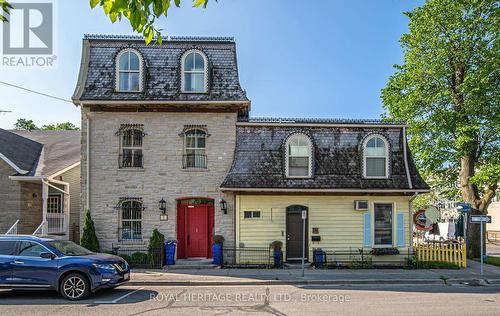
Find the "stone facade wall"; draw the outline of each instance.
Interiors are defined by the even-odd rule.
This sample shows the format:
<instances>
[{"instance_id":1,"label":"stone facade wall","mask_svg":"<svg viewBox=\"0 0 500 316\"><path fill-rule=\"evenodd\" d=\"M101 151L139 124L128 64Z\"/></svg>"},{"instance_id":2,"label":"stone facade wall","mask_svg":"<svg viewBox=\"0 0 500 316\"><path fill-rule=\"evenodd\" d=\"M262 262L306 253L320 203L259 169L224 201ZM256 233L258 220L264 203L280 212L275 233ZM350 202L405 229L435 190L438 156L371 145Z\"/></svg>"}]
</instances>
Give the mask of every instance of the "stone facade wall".
<instances>
[{"instance_id":1,"label":"stone facade wall","mask_svg":"<svg viewBox=\"0 0 500 316\"><path fill-rule=\"evenodd\" d=\"M232 164L236 138L236 127L237 113L149 112L122 113L102 112L88 112L87 108L82 109L82 157L81 168L82 206L86 207L86 173L87 159L86 155L87 113L90 119L90 208L96 228L99 241L102 249L107 250L113 246L122 246L147 245L152 229L157 228L168 239L177 239L176 222L176 199L194 197L215 199L215 222L214 233L225 236L227 246L234 246L234 195L221 193L218 189ZM143 124L145 134L143 144L144 169L120 169L117 164L120 151L120 137L116 134L122 124ZM182 168L184 139L182 135L184 128L190 125L205 125L209 135L206 141L207 170L187 170ZM124 197L142 197L144 209L142 217L142 242L118 241L118 233L120 217L120 211L117 207L119 200ZM168 221L160 221L160 211L157 204L163 197L167 202ZM217 201L223 197L228 203L228 214L223 214Z\"/></svg>"},{"instance_id":2,"label":"stone facade wall","mask_svg":"<svg viewBox=\"0 0 500 316\"><path fill-rule=\"evenodd\" d=\"M1 159L0 160L0 202L0 212L2 215L0 222L0 234L4 234L15 222L16 220L20 219L20 197L21 187L19 182L10 180L8 176L15 174L15 170Z\"/></svg>"}]
</instances>

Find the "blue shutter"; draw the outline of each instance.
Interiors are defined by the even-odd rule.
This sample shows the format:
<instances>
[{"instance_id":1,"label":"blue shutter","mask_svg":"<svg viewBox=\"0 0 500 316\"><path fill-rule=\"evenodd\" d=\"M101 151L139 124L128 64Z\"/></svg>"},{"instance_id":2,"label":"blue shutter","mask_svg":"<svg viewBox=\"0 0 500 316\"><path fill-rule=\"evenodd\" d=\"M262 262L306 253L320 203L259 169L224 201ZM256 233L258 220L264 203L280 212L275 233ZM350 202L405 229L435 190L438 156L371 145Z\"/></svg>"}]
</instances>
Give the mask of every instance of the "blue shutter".
<instances>
[{"instance_id":1,"label":"blue shutter","mask_svg":"<svg viewBox=\"0 0 500 316\"><path fill-rule=\"evenodd\" d=\"M369 213L365 213L364 216L364 233L363 246L366 247L371 247L372 245L371 236L372 238L371 219L371 214Z\"/></svg>"},{"instance_id":2,"label":"blue shutter","mask_svg":"<svg viewBox=\"0 0 500 316\"><path fill-rule=\"evenodd\" d=\"M405 233L404 215L406 214L402 213L398 213L397 216L396 222L397 228L397 247L405 247Z\"/></svg>"}]
</instances>

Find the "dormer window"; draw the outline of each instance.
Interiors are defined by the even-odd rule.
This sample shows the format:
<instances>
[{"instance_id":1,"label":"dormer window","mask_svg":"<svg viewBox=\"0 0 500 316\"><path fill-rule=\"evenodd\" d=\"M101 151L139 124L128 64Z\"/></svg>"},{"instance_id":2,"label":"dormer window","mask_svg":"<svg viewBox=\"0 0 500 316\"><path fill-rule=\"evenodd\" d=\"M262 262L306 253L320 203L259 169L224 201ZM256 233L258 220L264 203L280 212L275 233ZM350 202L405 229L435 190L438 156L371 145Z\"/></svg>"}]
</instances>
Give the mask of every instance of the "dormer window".
<instances>
[{"instance_id":1,"label":"dormer window","mask_svg":"<svg viewBox=\"0 0 500 316\"><path fill-rule=\"evenodd\" d=\"M369 178L388 178L388 164L389 160L388 151L388 144L387 140L383 137L379 135L375 135L367 138L364 142L364 148L363 152L364 158L364 177Z\"/></svg>"},{"instance_id":2,"label":"dormer window","mask_svg":"<svg viewBox=\"0 0 500 316\"><path fill-rule=\"evenodd\" d=\"M117 72L116 77L116 90L119 92L138 92L142 91L142 60L139 53L135 50L131 49L125 49L118 54L116 62L116 68Z\"/></svg>"},{"instance_id":3,"label":"dormer window","mask_svg":"<svg viewBox=\"0 0 500 316\"><path fill-rule=\"evenodd\" d=\"M312 171L312 143L308 136L304 134L295 134L290 136L286 142L286 176L290 178L307 178L311 177Z\"/></svg>"},{"instance_id":4,"label":"dormer window","mask_svg":"<svg viewBox=\"0 0 500 316\"><path fill-rule=\"evenodd\" d=\"M200 51L196 50L187 51L183 56L182 61L182 76L181 78L182 92L191 93L203 93L207 92L207 69L208 65L206 56Z\"/></svg>"}]
</instances>

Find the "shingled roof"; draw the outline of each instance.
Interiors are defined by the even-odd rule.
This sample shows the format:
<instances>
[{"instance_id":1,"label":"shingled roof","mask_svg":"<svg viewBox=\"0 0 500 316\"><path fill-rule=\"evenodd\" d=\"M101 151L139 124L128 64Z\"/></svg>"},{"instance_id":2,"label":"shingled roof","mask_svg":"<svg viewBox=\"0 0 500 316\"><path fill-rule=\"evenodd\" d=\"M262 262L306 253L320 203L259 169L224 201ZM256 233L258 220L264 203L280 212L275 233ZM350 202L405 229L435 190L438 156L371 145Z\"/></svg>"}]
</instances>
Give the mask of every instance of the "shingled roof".
<instances>
[{"instance_id":1,"label":"shingled roof","mask_svg":"<svg viewBox=\"0 0 500 316\"><path fill-rule=\"evenodd\" d=\"M262 189L267 191L271 190L338 190L358 192L375 190L390 191L427 191L429 187L420 176L408 150L407 157L409 176L406 170L403 151L403 128L398 126L384 125L378 126L371 124L367 127L363 127L358 124L353 127L351 121L339 127L310 127L295 123L291 125L251 125L260 120L251 120L250 124L240 124L237 128L237 144L233 164L230 171L221 186L223 190L243 191L249 189L255 190ZM305 133L310 137L314 145L313 156L313 177L309 179L293 179L285 177L284 155L285 157L284 144L288 136L295 132ZM389 179L368 179L363 177L362 173L363 163L361 145L366 136L375 133L385 136L389 143L390 148Z\"/></svg>"},{"instance_id":2,"label":"shingled roof","mask_svg":"<svg viewBox=\"0 0 500 316\"><path fill-rule=\"evenodd\" d=\"M43 145L37 142L0 128L0 152L1 158L7 162L14 169L20 174L27 174L34 173Z\"/></svg>"},{"instance_id":3,"label":"shingled roof","mask_svg":"<svg viewBox=\"0 0 500 316\"><path fill-rule=\"evenodd\" d=\"M77 104L83 101L172 101L216 101L249 102L239 83L235 39L228 37L171 37L164 39L162 45L152 44L146 45L143 38L139 36L121 35L85 35L81 68L77 87L72 100ZM136 93L115 91L115 60L118 53L125 48L133 48L141 53L144 63L143 91ZM182 54L190 49L198 49L205 53L208 59L208 77L209 87L207 93L182 93L180 85L180 66Z\"/></svg>"}]
</instances>

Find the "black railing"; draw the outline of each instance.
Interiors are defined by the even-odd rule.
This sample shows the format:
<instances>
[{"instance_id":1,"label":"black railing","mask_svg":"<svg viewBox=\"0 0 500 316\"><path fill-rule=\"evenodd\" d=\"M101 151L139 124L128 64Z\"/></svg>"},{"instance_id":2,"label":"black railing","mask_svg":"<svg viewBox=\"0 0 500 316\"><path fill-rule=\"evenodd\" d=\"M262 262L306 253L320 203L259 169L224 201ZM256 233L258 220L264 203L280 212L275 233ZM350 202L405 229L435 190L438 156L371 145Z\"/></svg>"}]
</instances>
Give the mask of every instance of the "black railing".
<instances>
[{"instance_id":1,"label":"black railing","mask_svg":"<svg viewBox=\"0 0 500 316\"><path fill-rule=\"evenodd\" d=\"M275 266L273 251L268 248L249 247L239 248L223 247L222 252L222 267L229 268L271 268ZM276 266L283 267L282 261L284 257L281 257L280 263Z\"/></svg>"},{"instance_id":2,"label":"black railing","mask_svg":"<svg viewBox=\"0 0 500 316\"><path fill-rule=\"evenodd\" d=\"M149 250L145 247L132 247L128 248L122 247L114 247L111 252L111 253L121 257L127 261L132 268L162 269L164 262L164 248L156 248Z\"/></svg>"},{"instance_id":3,"label":"black railing","mask_svg":"<svg viewBox=\"0 0 500 316\"><path fill-rule=\"evenodd\" d=\"M401 250L396 254L378 255L374 253L373 249L369 248L334 249L325 249L318 248L313 250L313 265L317 268L361 268L384 267L404 267L409 265L413 257L413 253L409 249ZM317 260L316 251L319 251L319 255L323 259Z\"/></svg>"},{"instance_id":4,"label":"black railing","mask_svg":"<svg viewBox=\"0 0 500 316\"><path fill-rule=\"evenodd\" d=\"M119 168L142 168L143 166L143 155L141 154L126 154L124 155L119 155Z\"/></svg>"},{"instance_id":5,"label":"black railing","mask_svg":"<svg viewBox=\"0 0 500 316\"><path fill-rule=\"evenodd\" d=\"M196 168L203 169L207 168L207 156L203 154L187 154L183 155L183 167L184 169L189 168Z\"/></svg>"}]
</instances>

